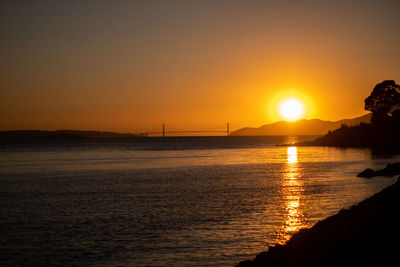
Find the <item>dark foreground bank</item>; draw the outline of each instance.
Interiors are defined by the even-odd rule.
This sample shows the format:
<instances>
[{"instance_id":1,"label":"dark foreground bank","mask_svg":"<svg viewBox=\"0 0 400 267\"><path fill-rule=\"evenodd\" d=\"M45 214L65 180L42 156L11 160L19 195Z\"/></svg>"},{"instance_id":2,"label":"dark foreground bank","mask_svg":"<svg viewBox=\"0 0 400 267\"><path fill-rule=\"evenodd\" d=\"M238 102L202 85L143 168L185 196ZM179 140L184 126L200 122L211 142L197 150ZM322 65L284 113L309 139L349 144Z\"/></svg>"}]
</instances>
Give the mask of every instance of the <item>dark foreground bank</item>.
<instances>
[{"instance_id":1,"label":"dark foreground bank","mask_svg":"<svg viewBox=\"0 0 400 267\"><path fill-rule=\"evenodd\" d=\"M269 251L258 254L255 259L241 262L236 267L265 266L339 266L344 264L348 266L400 266L400 222L398 218L400 199L400 176L397 182L371 197L348 209L342 210L337 214L315 224L312 228L302 230L293 236L286 244L269 247Z\"/></svg>"}]
</instances>

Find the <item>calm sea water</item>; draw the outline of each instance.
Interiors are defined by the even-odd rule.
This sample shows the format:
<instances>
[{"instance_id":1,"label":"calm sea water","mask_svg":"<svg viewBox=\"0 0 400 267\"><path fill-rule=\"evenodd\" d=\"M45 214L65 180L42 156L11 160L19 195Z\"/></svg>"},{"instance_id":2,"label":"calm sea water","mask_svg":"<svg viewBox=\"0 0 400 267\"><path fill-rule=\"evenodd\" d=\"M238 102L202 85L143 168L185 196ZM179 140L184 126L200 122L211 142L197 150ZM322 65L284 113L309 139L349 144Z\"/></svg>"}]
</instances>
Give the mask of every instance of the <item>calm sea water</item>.
<instances>
[{"instance_id":1,"label":"calm sea water","mask_svg":"<svg viewBox=\"0 0 400 267\"><path fill-rule=\"evenodd\" d=\"M368 149L344 149L321 147L278 147L274 144L299 141L313 137L181 137L177 138L150 138L117 140L21 141L14 143L0 143L0 265L115 266L232 266L242 260L251 258L271 245L284 242L295 232L356 203L393 183L395 178L378 177L370 180L357 178L355 174L367 167L379 168L390 162L400 161L400 156L382 157L372 155Z\"/></svg>"}]
</instances>

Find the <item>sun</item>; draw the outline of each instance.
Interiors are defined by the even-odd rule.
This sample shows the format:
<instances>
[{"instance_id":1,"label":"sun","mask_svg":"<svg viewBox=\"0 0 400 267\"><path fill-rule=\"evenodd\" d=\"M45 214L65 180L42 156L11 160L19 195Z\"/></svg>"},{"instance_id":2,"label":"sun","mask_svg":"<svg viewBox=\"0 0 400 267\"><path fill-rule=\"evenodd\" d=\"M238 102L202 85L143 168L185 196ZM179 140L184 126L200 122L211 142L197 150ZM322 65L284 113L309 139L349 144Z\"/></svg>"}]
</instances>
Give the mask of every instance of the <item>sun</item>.
<instances>
[{"instance_id":1,"label":"sun","mask_svg":"<svg viewBox=\"0 0 400 267\"><path fill-rule=\"evenodd\" d=\"M292 98L287 98L280 102L278 107L278 111L281 117L286 120L289 121L295 121L299 119L303 116L304 112L304 106L303 102L296 98L290 97Z\"/></svg>"}]
</instances>

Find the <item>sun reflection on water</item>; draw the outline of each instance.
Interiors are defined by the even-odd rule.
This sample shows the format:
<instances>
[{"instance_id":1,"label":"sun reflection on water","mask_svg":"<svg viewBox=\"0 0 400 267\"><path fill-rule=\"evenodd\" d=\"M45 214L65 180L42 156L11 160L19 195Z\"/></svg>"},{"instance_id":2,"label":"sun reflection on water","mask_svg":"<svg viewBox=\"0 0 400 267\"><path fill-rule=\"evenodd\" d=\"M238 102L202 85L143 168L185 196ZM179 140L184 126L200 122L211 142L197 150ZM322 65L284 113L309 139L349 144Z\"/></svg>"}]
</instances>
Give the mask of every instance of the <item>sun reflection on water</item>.
<instances>
[{"instance_id":1,"label":"sun reflection on water","mask_svg":"<svg viewBox=\"0 0 400 267\"><path fill-rule=\"evenodd\" d=\"M296 232L305 226L303 211L301 207L301 200L303 195L304 189L304 185L301 179L301 167L299 166L298 159L297 147L287 147L287 163L284 165L282 173L282 187L281 191L282 195L284 208L286 212L286 214L283 220L275 241L281 244L285 242L290 238L292 234Z\"/></svg>"},{"instance_id":2,"label":"sun reflection on water","mask_svg":"<svg viewBox=\"0 0 400 267\"><path fill-rule=\"evenodd\" d=\"M297 147L287 147L287 163L296 163L298 162L297 155Z\"/></svg>"}]
</instances>

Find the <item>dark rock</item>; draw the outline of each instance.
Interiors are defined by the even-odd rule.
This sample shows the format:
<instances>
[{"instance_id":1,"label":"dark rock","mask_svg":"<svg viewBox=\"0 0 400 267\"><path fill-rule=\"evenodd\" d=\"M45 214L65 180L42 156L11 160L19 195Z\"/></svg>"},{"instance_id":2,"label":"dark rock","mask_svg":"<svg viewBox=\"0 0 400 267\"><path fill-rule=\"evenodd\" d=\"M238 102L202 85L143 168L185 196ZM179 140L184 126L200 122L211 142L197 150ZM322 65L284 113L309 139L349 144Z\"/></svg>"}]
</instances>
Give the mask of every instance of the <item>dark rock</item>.
<instances>
[{"instance_id":1,"label":"dark rock","mask_svg":"<svg viewBox=\"0 0 400 267\"><path fill-rule=\"evenodd\" d=\"M369 178L377 176L392 176L400 174L400 163L394 163L390 164L386 164L388 165L383 169L377 171L371 170L373 169L368 168L358 174L357 177L364 177Z\"/></svg>"},{"instance_id":2,"label":"dark rock","mask_svg":"<svg viewBox=\"0 0 400 267\"><path fill-rule=\"evenodd\" d=\"M363 177L370 178L376 176L376 172L373 170L369 168L366 169L358 174L357 173L357 177Z\"/></svg>"},{"instance_id":3,"label":"dark rock","mask_svg":"<svg viewBox=\"0 0 400 267\"><path fill-rule=\"evenodd\" d=\"M291 238L285 245L271 248L266 252L260 253L254 260L241 262L237 266L243 267L280 266L339 266L345 264L351 266L400 266L400 230L397 219L400 202L400 176L396 183L386 188L380 192L352 207L315 224L311 229L302 230Z\"/></svg>"},{"instance_id":4,"label":"dark rock","mask_svg":"<svg viewBox=\"0 0 400 267\"><path fill-rule=\"evenodd\" d=\"M387 165L384 169L376 171L376 175L381 176L393 176L399 174L400 174L400 163L394 163L392 164L387 164Z\"/></svg>"}]
</instances>

